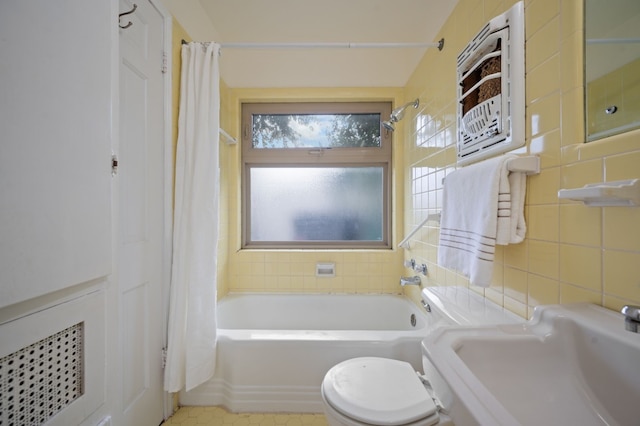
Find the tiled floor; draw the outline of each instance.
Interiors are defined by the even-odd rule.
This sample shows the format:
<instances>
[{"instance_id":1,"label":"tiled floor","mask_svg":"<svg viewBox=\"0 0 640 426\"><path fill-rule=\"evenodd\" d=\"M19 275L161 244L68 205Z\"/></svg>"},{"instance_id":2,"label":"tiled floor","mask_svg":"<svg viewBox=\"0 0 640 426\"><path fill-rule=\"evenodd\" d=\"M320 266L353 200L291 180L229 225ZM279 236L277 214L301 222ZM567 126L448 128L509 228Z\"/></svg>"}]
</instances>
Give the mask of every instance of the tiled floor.
<instances>
[{"instance_id":1,"label":"tiled floor","mask_svg":"<svg viewBox=\"0 0 640 426\"><path fill-rule=\"evenodd\" d=\"M181 407L173 416L163 423L163 426L211 426L222 425L245 426L326 426L328 425L323 414L272 414L274 413L260 414L246 413L236 414L230 413L219 407Z\"/></svg>"}]
</instances>

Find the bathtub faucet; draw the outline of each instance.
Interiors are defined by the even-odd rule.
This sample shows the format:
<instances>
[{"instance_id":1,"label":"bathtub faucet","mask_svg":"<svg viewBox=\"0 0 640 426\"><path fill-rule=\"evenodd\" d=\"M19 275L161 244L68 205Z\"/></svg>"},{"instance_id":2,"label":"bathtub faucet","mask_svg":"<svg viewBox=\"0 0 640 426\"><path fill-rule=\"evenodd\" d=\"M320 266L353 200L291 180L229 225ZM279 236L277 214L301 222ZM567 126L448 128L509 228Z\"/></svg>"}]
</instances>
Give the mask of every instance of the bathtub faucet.
<instances>
[{"instance_id":1,"label":"bathtub faucet","mask_svg":"<svg viewBox=\"0 0 640 426\"><path fill-rule=\"evenodd\" d=\"M400 282L401 286L412 285L421 285L421 279L418 275L411 277L402 277L400 278Z\"/></svg>"}]
</instances>

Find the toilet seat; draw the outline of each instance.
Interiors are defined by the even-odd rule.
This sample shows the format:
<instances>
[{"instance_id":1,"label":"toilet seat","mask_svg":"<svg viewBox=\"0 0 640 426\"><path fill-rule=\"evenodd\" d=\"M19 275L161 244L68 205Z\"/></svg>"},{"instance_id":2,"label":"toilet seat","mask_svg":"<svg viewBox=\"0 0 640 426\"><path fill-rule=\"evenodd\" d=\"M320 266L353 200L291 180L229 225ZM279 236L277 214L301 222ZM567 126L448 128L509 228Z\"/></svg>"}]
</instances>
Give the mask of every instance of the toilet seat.
<instances>
[{"instance_id":1,"label":"toilet seat","mask_svg":"<svg viewBox=\"0 0 640 426\"><path fill-rule=\"evenodd\" d=\"M391 359L372 357L361 357L347 360L332 367L327 373L322 384L322 392L325 399L336 411L352 419L371 425L407 425L418 421L424 425L432 425L437 423L439 419L437 409L431 397L420 381L413 367L409 363Z\"/></svg>"}]
</instances>

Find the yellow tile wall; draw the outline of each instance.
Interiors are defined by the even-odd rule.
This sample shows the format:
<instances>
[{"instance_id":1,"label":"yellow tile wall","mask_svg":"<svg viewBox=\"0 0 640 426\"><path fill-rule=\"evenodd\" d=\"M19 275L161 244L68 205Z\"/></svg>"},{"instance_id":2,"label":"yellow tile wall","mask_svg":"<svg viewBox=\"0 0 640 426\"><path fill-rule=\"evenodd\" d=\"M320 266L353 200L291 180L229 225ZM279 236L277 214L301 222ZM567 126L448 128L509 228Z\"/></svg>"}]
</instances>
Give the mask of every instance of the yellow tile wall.
<instances>
[{"instance_id":1,"label":"yellow tile wall","mask_svg":"<svg viewBox=\"0 0 640 426\"><path fill-rule=\"evenodd\" d=\"M526 32L526 146L516 151L541 156L542 174L528 178L525 213L528 228L526 242L516 246L498 247L493 283L489 289L471 288L476 292L524 317L530 316L534 307L541 304L589 301L617 310L624 303L640 304L640 208L589 208L577 203L557 200L557 189L578 187L587 183L640 177L640 130L585 144L582 63L582 2L574 0L526 0L525 4ZM316 89L231 89L221 84L221 126L233 136L239 136L240 102L247 101L325 100L392 100L395 106L418 97L421 103L418 114L411 110L394 135L394 164L393 237L395 243L425 217L441 209L442 178L455 168L456 105L455 68L457 54L488 19L508 9L514 0L461 0L436 39L445 38L444 51L428 50L405 87L377 89L355 88ZM291 292L400 292L398 276L412 272L401 267L403 259L413 258L428 265L430 272L424 282L428 285L469 285L467 278L437 266L438 226L430 222L414 236L410 250L362 251L278 251L240 250L240 169L239 146L221 145L221 229L218 283L219 298L230 291ZM315 262L336 261L337 277L333 279L315 279ZM179 53L179 39L189 37L175 29L180 26L174 20L174 45ZM412 287L406 292L416 300L420 294ZM174 76L176 61L179 69L179 54L174 53Z\"/></svg>"},{"instance_id":2,"label":"yellow tile wall","mask_svg":"<svg viewBox=\"0 0 640 426\"><path fill-rule=\"evenodd\" d=\"M570 201L558 201L558 189L580 187L588 183L640 177L640 130L585 144L582 62L582 2L574 0L525 0L526 40L526 146L514 152L540 155L542 173L528 178L525 212L528 229L524 243L498 248L492 285L486 289L470 286L474 291L524 317L529 317L536 305L584 301L596 303L616 310L626 303L640 304L640 208L620 207L592 208ZM404 183L405 228L410 229L430 213L437 212L441 207L442 178L455 168L456 56L487 20L505 11L515 3L510 0L461 0L436 38L445 37L445 47L442 52L432 49L427 52L404 89L405 99L420 98L421 107L404 134ZM405 259L414 258L430 268L427 285L469 285L468 280L455 272L442 269L437 264L438 227L428 223L411 242L411 249L404 253ZM410 296L418 298L417 292L411 288Z\"/></svg>"},{"instance_id":3,"label":"yellow tile wall","mask_svg":"<svg viewBox=\"0 0 640 426\"><path fill-rule=\"evenodd\" d=\"M221 222L222 226L226 226L227 261L228 269L224 283L219 283L219 297L228 292L297 292L320 293L332 292L339 293L400 293L399 278L402 271L402 252L396 249L392 250L241 250L241 207L240 203L241 183L240 145L228 147L223 160L226 168L226 198L221 206L226 212L228 222ZM240 134L240 121L241 103L248 102L292 101L296 100L313 101L391 101L396 105L403 101L401 88L336 88L332 89L298 88L280 89L229 89L224 113L228 132L235 136ZM392 229L393 241L397 242L403 214L402 198L403 190L402 145L394 134L393 171ZM317 262L336 262L336 274L335 278L315 278L315 266Z\"/></svg>"}]
</instances>

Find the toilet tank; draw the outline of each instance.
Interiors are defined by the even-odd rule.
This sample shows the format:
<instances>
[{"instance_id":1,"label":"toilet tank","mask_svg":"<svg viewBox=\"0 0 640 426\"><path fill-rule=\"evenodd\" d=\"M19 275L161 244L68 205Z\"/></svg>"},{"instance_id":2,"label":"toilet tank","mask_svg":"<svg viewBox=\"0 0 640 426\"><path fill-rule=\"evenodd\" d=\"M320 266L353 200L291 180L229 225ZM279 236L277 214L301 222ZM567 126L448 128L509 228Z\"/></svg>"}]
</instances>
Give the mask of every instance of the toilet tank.
<instances>
[{"instance_id":1,"label":"toilet tank","mask_svg":"<svg viewBox=\"0 0 640 426\"><path fill-rule=\"evenodd\" d=\"M524 322L522 318L465 287L457 286L444 286L442 287L425 287L422 291L423 300L428 306L429 315L433 324L437 326L448 325L482 325L515 323Z\"/></svg>"}]
</instances>

